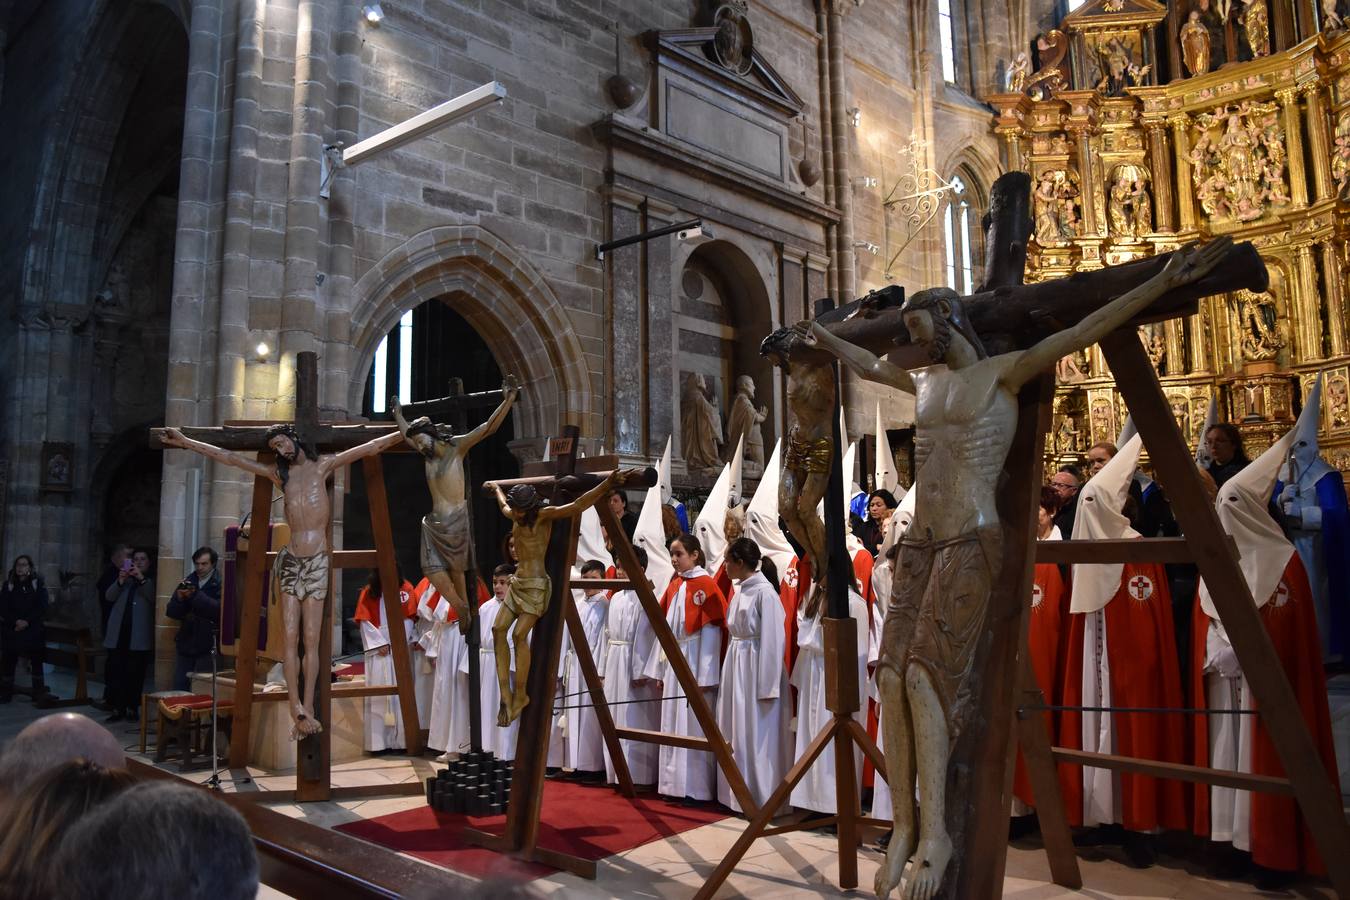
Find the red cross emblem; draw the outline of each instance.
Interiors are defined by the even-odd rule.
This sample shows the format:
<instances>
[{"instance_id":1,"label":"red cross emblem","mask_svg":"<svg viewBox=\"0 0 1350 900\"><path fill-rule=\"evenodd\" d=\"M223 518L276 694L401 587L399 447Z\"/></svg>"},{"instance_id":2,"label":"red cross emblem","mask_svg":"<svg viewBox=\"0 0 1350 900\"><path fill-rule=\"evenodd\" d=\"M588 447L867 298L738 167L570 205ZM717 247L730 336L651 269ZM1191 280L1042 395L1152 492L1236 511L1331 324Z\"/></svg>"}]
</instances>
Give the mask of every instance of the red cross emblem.
<instances>
[{"instance_id":1,"label":"red cross emblem","mask_svg":"<svg viewBox=\"0 0 1350 900\"><path fill-rule=\"evenodd\" d=\"M704 591L700 590L695 592L693 599L693 603L697 606L702 606L707 598Z\"/></svg>"},{"instance_id":2,"label":"red cross emblem","mask_svg":"<svg viewBox=\"0 0 1350 900\"><path fill-rule=\"evenodd\" d=\"M1042 604L1044 592L1040 584L1033 584L1033 588L1031 598L1031 605L1033 609L1037 608Z\"/></svg>"},{"instance_id":3,"label":"red cross emblem","mask_svg":"<svg viewBox=\"0 0 1350 900\"><path fill-rule=\"evenodd\" d=\"M1144 602L1151 598L1154 592L1154 585L1150 578L1141 574L1130 579L1127 585L1127 590L1130 596L1139 602Z\"/></svg>"},{"instance_id":4,"label":"red cross emblem","mask_svg":"<svg viewBox=\"0 0 1350 900\"><path fill-rule=\"evenodd\" d=\"M1281 580L1273 595L1272 593L1271 601L1277 609L1282 607L1292 600L1290 589L1285 581Z\"/></svg>"},{"instance_id":5,"label":"red cross emblem","mask_svg":"<svg viewBox=\"0 0 1350 900\"><path fill-rule=\"evenodd\" d=\"M797 567L794 565L789 567L786 573L785 580L788 586L795 589L798 585L799 577Z\"/></svg>"}]
</instances>

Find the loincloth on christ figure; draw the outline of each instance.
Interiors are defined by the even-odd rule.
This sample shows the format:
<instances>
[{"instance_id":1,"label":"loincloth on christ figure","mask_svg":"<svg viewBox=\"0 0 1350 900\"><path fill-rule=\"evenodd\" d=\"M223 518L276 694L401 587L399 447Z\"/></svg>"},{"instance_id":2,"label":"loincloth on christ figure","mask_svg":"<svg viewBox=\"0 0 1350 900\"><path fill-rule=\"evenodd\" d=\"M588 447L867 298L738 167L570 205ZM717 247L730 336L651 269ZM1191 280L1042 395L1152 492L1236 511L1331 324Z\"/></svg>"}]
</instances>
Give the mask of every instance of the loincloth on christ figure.
<instances>
[{"instance_id":1,"label":"loincloth on christ figure","mask_svg":"<svg viewBox=\"0 0 1350 900\"><path fill-rule=\"evenodd\" d=\"M455 505L445 517L438 517L434 513L424 517L422 521L420 561L424 575L449 569L463 573L473 567L473 552L470 525L470 507L466 502Z\"/></svg>"},{"instance_id":2,"label":"loincloth on christ figure","mask_svg":"<svg viewBox=\"0 0 1350 900\"><path fill-rule=\"evenodd\" d=\"M901 540L892 598L884 621L879 664L903 677L910 665L924 668L949 722L949 741L954 744L969 716L974 686L972 672L975 654L986 624L995 569L1001 562L1002 529L991 526L942 541L907 537Z\"/></svg>"},{"instance_id":3,"label":"loincloth on christ figure","mask_svg":"<svg viewBox=\"0 0 1350 900\"><path fill-rule=\"evenodd\" d=\"M502 604L518 616L525 615L542 616L547 607L551 593L551 581L547 575L535 577L516 576L512 576L507 594Z\"/></svg>"},{"instance_id":4,"label":"loincloth on christ figure","mask_svg":"<svg viewBox=\"0 0 1350 900\"><path fill-rule=\"evenodd\" d=\"M789 437L787 450L783 463L783 469L790 471L799 471L807 474L828 473L833 455L832 441L828 438L821 438L814 440L807 440L797 437L798 429L795 425Z\"/></svg>"},{"instance_id":5,"label":"loincloth on christ figure","mask_svg":"<svg viewBox=\"0 0 1350 900\"><path fill-rule=\"evenodd\" d=\"M273 573L282 594L287 594L302 599L323 600L327 598L330 584L330 557L327 550L308 556L297 556L284 546L278 553L273 566Z\"/></svg>"}]
</instances>

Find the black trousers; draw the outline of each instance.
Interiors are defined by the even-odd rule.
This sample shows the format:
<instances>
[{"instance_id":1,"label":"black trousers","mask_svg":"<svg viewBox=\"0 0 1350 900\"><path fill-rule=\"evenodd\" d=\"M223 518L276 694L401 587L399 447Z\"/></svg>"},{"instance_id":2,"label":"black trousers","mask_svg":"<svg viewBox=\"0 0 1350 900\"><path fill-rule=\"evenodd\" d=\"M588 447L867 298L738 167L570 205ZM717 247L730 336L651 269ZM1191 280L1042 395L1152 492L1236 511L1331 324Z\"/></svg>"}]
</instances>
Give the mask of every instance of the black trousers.
<instances>
[{"instance_id":1,"label":"black trousers","mask_svg":"<svg viewBox=\"0 0 1350 900\"><path fill-rule=\"evenodd\" d=\"M19 657L24 656L29 658L32 671L32 684L34 698L45 694L43 666L45 648L40 646L29 650L0 648L0 696L11 697L14 689L14 677Z\"/></svg>"},{"instance_id":2,"label":"black trousers","mask_svg":"<svg viewBox=\"0 0 1350 900\"><path fill-rule=\"evenodd\" d=\"M107 673L108 703L113 710L127 710L139 713L142 692L150 658L150 651L136 651L117 648L108 651Z\"/></svg>"}]
</instances>

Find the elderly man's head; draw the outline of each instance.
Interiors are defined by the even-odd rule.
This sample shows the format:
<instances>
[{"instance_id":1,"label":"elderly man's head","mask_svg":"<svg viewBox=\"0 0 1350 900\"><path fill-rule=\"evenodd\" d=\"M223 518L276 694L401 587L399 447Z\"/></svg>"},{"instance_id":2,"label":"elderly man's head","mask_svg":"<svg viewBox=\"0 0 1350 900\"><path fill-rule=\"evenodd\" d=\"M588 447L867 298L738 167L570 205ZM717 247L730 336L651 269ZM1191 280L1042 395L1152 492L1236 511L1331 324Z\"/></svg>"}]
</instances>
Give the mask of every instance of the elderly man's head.
<instances>
[{"instance_id":1,"label":"elderly man's head","mask_svg":"<svg viewBox=\"0 0 1350 900\"><path fill-rule=\"evenodd\" d=\"M126 761L122 746L112 733L86 716L78 713L59 713L42 717L28 725L0 751L0 798L14 795L49 769L75 759L83 759L109 769L125 769Z\"/></svg>"}]
</instances>

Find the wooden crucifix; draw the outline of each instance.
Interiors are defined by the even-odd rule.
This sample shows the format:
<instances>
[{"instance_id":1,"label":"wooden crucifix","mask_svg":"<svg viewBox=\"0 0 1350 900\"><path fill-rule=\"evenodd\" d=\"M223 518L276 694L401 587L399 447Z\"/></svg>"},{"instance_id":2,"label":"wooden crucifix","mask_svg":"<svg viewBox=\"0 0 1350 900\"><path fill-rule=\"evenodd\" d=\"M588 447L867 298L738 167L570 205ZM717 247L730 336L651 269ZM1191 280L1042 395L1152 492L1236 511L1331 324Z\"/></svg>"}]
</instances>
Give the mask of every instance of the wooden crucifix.
<instances>
[{"instance_id":1,"label":"wooden crucifix","mask_svg":"<svg viewBox=\"0 0 1350 900\"><path fill-rule=\"evenodd\" d=\"M252 702L277 697L253 690L262 592L269 562L279 587L286 632L284 668L294 736L300 740L296 800L329 799L329 755L331 631L331 569L352 566L377 567L383 587L385 620L389 622L397 685L344 692L351 695L398 695L409 754L421 751L409 649L397 628L403 617L380 453L402 442L402 435L393 426L341 425L319 421L317 355L304 351L296 356L295 423L229 423L219 428L153 429L151 445L189 450L254 474L252 517L258 535L267 533L273 487L282 488L285 516L293 534L287 546L274 553L252 552L247 559L239 654L236 667L235 723L230 746L230 765L237 768L247 763ZM377 550L334 552L331 547L331 477L340 467L363 459ZM304 665L300 666L303 627ZM257 451L256 459L238 451Z\"/></svg>"}]
</instances>

